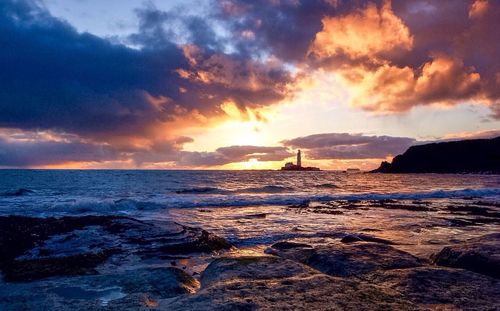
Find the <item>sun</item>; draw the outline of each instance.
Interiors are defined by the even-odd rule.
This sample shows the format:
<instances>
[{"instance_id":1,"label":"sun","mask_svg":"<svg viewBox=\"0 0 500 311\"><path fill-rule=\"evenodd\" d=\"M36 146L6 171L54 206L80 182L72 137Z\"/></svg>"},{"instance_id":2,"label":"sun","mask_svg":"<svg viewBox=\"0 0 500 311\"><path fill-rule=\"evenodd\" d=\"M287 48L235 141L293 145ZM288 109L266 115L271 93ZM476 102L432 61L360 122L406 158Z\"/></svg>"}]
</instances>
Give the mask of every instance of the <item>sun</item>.
<instances>
[{"instance_id":1,"label":"sun","mask_svg":"<svg viewBox=\"0 0 500 311\"><path fill-rule=\"evenodd\" d=\"M268 164L269 163L259 161L257 158L251 158L246 161L243 162L231 163L225 166L225 168L229 169L244 170L248 170L263 169L267 168Z\"/></svg>"},{"instance_id":2,"label":"sun","mask_svg":"<svg viewBox=\"0 0 500 311\"><path fill-rule=\"evenodd\" d=\"M278 169L283 165L282 161L261 161L260 162L258 158L251 158L246 161L242 162L230 163L222 167L223 169L242 170L274 170Z\"/></svg>"},{"instance_id":3,"label":"sun","mask_svg":"<svg viewBox=\"0 0 500 311\"><path fill-rule=\"evenodd\" d=\"M254 158L250 158L248 161L244 162L242 162L244 169L254 169L258 168L260 163L259 163L258 159Z\"/></svg>"}]
</instances>

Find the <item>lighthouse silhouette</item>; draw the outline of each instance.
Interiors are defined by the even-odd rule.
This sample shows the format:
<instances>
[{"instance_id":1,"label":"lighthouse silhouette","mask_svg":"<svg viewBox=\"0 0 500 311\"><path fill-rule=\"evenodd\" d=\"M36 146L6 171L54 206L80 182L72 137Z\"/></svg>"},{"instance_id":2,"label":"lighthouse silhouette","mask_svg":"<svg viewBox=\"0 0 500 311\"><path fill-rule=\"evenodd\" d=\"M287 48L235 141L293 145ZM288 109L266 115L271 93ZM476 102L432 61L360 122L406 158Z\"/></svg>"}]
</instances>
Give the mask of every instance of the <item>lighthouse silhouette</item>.
<instances>
[{"instance_id":1,"label":"lighthouse silhouette","mask_svg":"<svg viewBox=\"0 0 500 311\"><path fill-rule=\"evenodd\" d=\"M293 162L288 162L282 167L281 168L282 171L319 171L320 169L321 168L313 167L302 167L301 156L301 150L298 150L297 152L296 161L297 161L295 165Z\"/></svg>"}]
</instances>

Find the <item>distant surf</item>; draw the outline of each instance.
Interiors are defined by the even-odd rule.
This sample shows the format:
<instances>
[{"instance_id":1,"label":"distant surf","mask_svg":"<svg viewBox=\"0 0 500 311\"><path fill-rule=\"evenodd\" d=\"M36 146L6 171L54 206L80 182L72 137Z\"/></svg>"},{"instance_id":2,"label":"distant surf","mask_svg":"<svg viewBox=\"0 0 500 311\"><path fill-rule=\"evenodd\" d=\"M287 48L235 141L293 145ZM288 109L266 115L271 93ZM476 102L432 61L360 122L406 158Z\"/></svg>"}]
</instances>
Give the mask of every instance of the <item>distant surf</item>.
<instances>
[{"instance_id":1,"label":"distant surf","mask_svg":"<svg viewBox=\"0 0 500 311\"><path fill-rule=\"evenodd\" d=\"M294 187L289 187L270 185L260 187L251 187L231 190L211 187L206 187L192 188L177 190L176 189L175 193L180 194L224 194L247 193L273 193L292 192L296 190Z\"/></svg>"},{"instance_id":2,"label":"distant surf","mask_svg":"<svg viewBox=\"0 0 500 311\"><path fill-rule=\"evenodd\" d=\"M325 183L323 184L315 185L316 188L325 189L334 189L339 188L338 186L332 183Z\"/></svg>"},{"instance_id":3,"label":"distant surf","mask_svg":"<svg viewBox=\"0 0 500 311\"><path fill-rule=\"evenodd\" d=\"M322 195L276 194L256 195L232 194L215 196L206 194L177 195L173 196L166 195L152 200L127 199L107 200L84 199L75 201L55 204L39 204L34 206L19 208L15 210L0 208L0 213L46 216L51 215L78 214L134 214L144 211L152 211L173 208L230 207L264 206L277 205L294 205L309 202L314 202L363 200L367 201L376 200L411 200L434 199L500 197L500 188L484 188L478 189L443 190L420 192L402 192L385 194L367 193L332 195Z\"/></svg>"},{"instance_id":4,"label":"distant surf","mask_svg":"<svg viewBox=\"0 0 500 311\"><path fill-rule=\"evenodd\" d=\"M312 201L319 202L341 200L408 200L500 196L500 175L450 175L432 174L424 175L412 174L398 175L376 174L349 174L331 171L320 171L313 174L287 174L271 171L131 171L109 170L90 171L28 170L7 170L0 172L0 214L35 215L51 216L68 214L72 215L85 214L132 214L140 216L145 213L152 214L170 208L235 207L277 205L294 205Z\"/></svg>"}]
</instances>

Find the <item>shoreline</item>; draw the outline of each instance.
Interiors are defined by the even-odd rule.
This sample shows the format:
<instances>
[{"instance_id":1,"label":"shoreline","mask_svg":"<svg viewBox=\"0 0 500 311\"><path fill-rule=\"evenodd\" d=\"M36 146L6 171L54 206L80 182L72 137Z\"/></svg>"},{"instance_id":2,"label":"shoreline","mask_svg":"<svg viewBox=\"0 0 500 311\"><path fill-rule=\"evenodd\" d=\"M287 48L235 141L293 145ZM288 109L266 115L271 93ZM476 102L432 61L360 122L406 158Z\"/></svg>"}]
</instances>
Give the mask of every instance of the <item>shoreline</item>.
<instances>
[{"instance_id":1,"label":"shoreline","mask_svg":"<svg viewBox=\"0 0 500 311\"><path fill-rule=\"evenodd\" d=\"M159 215L157 219L114 216L81 216L58 218L12 218L0 217L0 221L11 224L11 232L3 226L3 237L15 244L2 245L3 250L16 245L25 245L10 257L13 266L7 268L5 256L0 260L3 277L0 288L0 306L6 310L26 307L59 305L61 310L156 309L180 310L190 306L202 309L239 308L248 309L300 307L305 308L364 308L371 306L387 309L408 309L437 307L458 308L500 307L496 298L500 290L500 277L494 273L500 262L500 202L466 198L461 200L377 201L345 201L317 202L300 205L236 208L218 208L172 209ZM427 292L404 286L409 283L430 286ZM469 254L465 264L456 258ZM309 298L304 301L301 293L306 292ZM33 290L41 293L31 297Z\"/></svg>"}]
</instances>

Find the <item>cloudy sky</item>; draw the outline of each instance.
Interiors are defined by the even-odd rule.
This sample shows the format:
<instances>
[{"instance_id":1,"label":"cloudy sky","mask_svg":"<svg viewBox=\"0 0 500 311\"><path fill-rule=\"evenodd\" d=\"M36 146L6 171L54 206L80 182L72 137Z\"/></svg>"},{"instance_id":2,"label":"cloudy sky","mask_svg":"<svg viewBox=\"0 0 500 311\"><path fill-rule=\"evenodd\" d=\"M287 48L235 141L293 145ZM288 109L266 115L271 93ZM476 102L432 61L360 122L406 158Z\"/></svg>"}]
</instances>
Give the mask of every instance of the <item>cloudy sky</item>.
<instances>
[{"instance_id":1,"label":"cloudy sky","mask_svg":"<svg viewBox=\"0 0 500 311\"><path fill-rule=\"evenodd\" d=\"M431 141L500 135L500 2L489 0L410 0L406 1L374 0L171 0L167 1L37 0L1 0L0 8L0 167L71 168L194 168L217 169L277 168L292 158L297 149L304 150L305 164L334 169L350 167L370 169L415 144Z\"/></svg>"}]
</instances>

